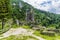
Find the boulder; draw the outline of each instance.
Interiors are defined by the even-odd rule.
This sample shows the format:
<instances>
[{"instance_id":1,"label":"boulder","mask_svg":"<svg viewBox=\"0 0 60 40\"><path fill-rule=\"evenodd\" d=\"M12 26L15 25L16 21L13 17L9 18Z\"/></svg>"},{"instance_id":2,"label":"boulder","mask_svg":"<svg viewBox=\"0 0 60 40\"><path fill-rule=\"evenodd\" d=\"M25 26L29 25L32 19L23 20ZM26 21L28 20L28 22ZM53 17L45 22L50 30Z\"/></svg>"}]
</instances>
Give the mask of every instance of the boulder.
<instances>
[{"instance_id":1,"label":"boulder","mask_svg":"<svg viewBox=\"0 0 60 40\"><path fill-rule=\"evenodd\" d=\"M49 31L42 31L41 34L51 36L55 36L55 32Z\"/></svg>"},{"instance_id":2,"label":"boulder","mask_svg":"<svg viewBox=\"0 0 60 40\"><path fill-rule=\"evenodd\" d=\"M55 29L54 32L59 33L60 33L60 29Z\"/></svg>"},{"instance_id":3,"label":"boulder","mask_svg":"<svg viewBox=\"0 0 60 40\"><path fill-rule=\"evenodd\" d=\"M47 29L47 31L52 31L56 33L60 33L60 29Z\"/></svg>"},{"instance_id":4,"label":"boulder","mask_svg":"<svg viewBox=\"0 0 60 40\"><path fill-rule=\"evenodd\" d=\"M32 29L40 31L39 30L41 29L38 27L32 27Z\"/></svg>"}]
</instances>

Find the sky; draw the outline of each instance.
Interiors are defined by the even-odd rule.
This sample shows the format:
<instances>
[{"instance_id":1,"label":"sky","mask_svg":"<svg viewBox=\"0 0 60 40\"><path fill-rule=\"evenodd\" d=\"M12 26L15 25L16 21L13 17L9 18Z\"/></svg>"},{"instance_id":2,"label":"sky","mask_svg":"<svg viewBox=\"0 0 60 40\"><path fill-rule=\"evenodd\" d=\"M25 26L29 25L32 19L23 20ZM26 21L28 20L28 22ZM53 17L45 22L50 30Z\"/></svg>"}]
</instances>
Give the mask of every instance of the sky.
<instances>
[{"instance_id":1,"label":"sky","mask_svg":"<svg viewBox=\"0 0 60 40\"><path fill-rule=\"evenodd\" d=\"M55 13L60 14L60 0L22 0L25 2L29 4L38 9L51 12Z\"/></svg>"}]
</instances>

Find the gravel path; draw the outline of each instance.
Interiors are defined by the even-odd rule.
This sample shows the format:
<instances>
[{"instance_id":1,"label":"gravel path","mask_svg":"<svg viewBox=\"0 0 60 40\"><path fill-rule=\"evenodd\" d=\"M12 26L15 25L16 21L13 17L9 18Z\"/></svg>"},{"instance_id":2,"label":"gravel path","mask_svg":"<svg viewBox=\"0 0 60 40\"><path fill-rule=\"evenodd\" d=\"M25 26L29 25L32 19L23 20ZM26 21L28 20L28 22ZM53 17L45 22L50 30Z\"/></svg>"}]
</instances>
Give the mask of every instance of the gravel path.
<instances>
[{"instance_id":1,"label":"gravel path","mask_svg":"<svg viewBox=\"0 0 60 40\"><path fill-rule=\"evenodd\" d=\"M20 34L28 36L32 36L38 39L39 40L46 40L33 34L34 31L28 29L20 28L14 28L16 29L12 28L10 30L3 34L2 35L4 36L0 37L0 39L8 37L12 35L19 35Z\"/></svg>"}]
</instances>

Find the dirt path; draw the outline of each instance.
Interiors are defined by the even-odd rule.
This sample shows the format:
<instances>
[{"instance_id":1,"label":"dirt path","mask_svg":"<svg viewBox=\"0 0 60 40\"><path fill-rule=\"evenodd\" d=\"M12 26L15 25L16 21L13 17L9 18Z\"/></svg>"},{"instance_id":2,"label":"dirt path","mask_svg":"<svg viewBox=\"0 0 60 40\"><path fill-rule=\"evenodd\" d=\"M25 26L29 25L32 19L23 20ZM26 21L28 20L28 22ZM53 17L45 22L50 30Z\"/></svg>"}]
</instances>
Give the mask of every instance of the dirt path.
<instances>
[{"instance_id":1,"label":"dirt path","mask_svg":"<svg viewBox=\"0 0 60 40\"><path fill-rule=\"evenodd\" d=\"M33 34L34 31L28 29L20 28L14 28L16 29L12 28L10 30L3 34L2 35L4 36L0 37L0 39L11 36L12 35L19 35L20 34L28 36L32 36L38 39L39 40L46 40Z\"/></svg>"}]
</instances>

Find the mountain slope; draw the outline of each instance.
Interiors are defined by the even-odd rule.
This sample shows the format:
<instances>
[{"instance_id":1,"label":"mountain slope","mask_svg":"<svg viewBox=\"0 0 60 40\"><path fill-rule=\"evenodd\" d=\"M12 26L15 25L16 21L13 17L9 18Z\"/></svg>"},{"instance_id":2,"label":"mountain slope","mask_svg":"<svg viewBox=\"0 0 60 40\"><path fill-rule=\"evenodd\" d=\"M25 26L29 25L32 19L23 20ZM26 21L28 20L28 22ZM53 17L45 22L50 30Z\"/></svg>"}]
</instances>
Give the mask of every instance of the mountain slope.
<instances>
[{"instance_id":1,"label":"mountain slope","mask_svg":"<svg viewBox=\"0 0 60 40\"><path fill-rule=\"evenodd\" d=\"M19 4L19 6L18 10L19 8L18 13L21 14L17 16L23 20L25 20L26 14L25 16L26 12L26 9L28 9L32 8L35 16L34 15L35 20L35 24L36 24L48 27L52 27L59 28L60 24L60 14L56 14L47 12L45 11L39 10L28 4L20 0L13 0L12 3L15 2L17 3L15 4ZM15 9L16 9L16 8L15 7ZM19 11L20 10L22 11ZM15 12L16 12L16 11L15 10Z\"/></svg>"}]
</instances>

